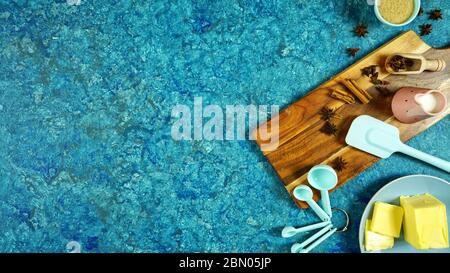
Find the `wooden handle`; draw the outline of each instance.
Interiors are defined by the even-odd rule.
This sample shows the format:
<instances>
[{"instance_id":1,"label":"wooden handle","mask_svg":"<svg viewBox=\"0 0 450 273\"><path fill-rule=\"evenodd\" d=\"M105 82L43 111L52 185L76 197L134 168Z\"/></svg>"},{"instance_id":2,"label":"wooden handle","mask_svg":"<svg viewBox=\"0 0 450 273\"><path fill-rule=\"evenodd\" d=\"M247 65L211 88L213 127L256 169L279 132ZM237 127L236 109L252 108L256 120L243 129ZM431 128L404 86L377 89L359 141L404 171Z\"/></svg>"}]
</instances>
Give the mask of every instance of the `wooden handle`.
<instances>
[{"instance_id":1,"label":"wooden handle","mask_svg":"<svg viewBox=\"0 0 450 273\"><path fill-rule=\"evenodd\" d=\"M439 72L444 70L446 66L446 62L442 59L437 59L435 60L426 60L425 66L424 70L429 71L435 72Z\"/></svg>"}]
</instances>

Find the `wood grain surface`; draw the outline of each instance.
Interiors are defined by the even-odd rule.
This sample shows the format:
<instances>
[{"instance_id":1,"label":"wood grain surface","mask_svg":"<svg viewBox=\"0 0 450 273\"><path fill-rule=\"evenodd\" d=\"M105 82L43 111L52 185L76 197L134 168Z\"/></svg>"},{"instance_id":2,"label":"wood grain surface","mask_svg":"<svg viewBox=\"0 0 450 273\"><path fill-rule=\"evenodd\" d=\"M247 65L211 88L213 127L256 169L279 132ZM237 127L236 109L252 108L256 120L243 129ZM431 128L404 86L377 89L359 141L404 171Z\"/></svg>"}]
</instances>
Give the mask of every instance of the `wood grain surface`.
<instances>
[{"instance_id":1,"label":"wood grain surface","mask_svg":"<svg viewBox=\"0 0 450 273\"><path fill-rule=\"evenodd\" d=\"M414 86L442 90L450 101L450 48L444 49L434 49L424 43L414 31L407 31L374 51L342 72L309 93L304 97L281 111L279 115L255 130L256 141L260 147L270 142L271 134L270 130L272 122L277 122L279 127L279 140L278 145L274 145L269 149L262 150L284 184L291 197L293 189L299 184L307 184L306 175L311 167L318 164L330 164L336 158L340 156L347 162L347 167L338 173L339 183L335 189L363 171L380 159L346 145L344 140L349 127L353 119L362 114L370 115L398 127L400 131L401 139L405 141L422 132L447 115L450 109L438 116L412 124L402 124L394 118L391 109L392 96L382 96L374 87L369 78L361 74L361 69L370 65L379 65L381 69L378 78L390 81L389 89L396 90L401 87L408 86ZM447 64L446 70L439 72L425 72L421 74L404 76L388 74L384 67L384 62L387 56L396 53L413 53L422 54L428 59L443 58ZM346 78L354 79L363 88L367 90L374 98L369 104L347 104L332 98L328 95L330 86L345 89L339 82ZM339 129L337 136L329 136L319 131L325 122L320 118L320 110L326 106L334 108L340 117L336 123ZM299 202L292 198L302 209L307 207L306 203ZM313 196L317 200L319 196L316 191Z\"/></svg>"}]
</instances>

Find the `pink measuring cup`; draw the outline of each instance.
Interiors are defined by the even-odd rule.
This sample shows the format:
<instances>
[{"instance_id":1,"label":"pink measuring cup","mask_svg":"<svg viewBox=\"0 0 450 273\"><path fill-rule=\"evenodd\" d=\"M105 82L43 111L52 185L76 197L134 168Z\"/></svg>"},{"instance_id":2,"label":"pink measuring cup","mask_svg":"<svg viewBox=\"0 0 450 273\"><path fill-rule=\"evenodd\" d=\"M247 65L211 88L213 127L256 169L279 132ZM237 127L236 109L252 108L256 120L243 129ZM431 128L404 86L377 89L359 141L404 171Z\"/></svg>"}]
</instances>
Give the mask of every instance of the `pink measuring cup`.
<instances>
[{"instance_id":1,"label":"pink measuring cup","mask_svg":"<svg viewBox=\"0 0 450 273\"><path fill-rule=\"evenodd\" d=\"M402 123L411 124L442 113L447 107L447 98L441 91L415 87L403 87L398 90L394 96L391 105L394 116Z\"/></svg>"}]
</instances>

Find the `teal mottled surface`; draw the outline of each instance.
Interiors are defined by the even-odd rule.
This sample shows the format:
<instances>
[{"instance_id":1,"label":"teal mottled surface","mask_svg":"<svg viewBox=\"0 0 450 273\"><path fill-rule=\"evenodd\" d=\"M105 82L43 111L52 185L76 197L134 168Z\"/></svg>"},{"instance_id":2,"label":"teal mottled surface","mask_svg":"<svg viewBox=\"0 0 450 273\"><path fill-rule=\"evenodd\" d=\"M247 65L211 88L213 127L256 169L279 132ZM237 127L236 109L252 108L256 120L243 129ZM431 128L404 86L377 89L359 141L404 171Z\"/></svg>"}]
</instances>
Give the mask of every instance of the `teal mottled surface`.
<instances>
[{"instance_id":1,"label":"teal mottled surface","mask_svg":"<svg viewBox=\"0 0 450 273\"><path fill-rule=\"evenodd\" d=\"M305 0L155 1L102 1L82 0L80 5L71 6L61 0L50 1L0 0L0 252L65 252L68 241L79 241L84 252L288 252L292 243L302 238L282 239L279 234L283 225L302 225L318 221L310 210L300 210L294 205L269 164L252 141L173 141L170 134L171 110L177 103L192 105L194 97L201 96L204 102L224 106L228 104L288 105L322 82L406 29L419 30L419 25L429 21L425 14L404 28L390 28L379 23L365 0ZM403 156L395 155L380 162L330 195L332 204L350 211L352 222L349 232L335 235L314 251L321 252L358 252L357 234L359 219L368 200L382 185L395 178L410 174L429 174L450 180L449 174ZM412 146L449 160L450 122L448 117L410 142ZM425 10L441 7L444 19L433 23L433 33L423 39L435 48L450 44L450 1L429 0L424 3ZM358 22L368 24L369 33L366 38L355 37L351 31ZM347 47L361 47L358 57L353 59L344 52Z\"/></svg>"}]
</instances>

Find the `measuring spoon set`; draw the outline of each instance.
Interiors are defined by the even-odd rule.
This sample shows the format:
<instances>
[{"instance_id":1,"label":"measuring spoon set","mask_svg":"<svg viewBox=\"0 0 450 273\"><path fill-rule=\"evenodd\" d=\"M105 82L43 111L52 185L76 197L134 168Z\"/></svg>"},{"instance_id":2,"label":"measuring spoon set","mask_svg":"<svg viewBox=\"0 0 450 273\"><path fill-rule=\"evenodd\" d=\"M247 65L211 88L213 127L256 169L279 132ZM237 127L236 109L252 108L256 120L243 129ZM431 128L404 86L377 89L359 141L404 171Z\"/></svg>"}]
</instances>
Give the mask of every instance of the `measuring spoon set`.
<instances>
[{"instance_id":1,"label":"measuring spoon set","mask_svg":"<svg viewBox=\"0 0 450 273\"><path fill-rule=\"evenodd\" d=\"M338 210L343 212L347 218L347 224L341 231L345 231L348 225L349 220L348 215L344 210L331 208L328 191L334 188L337 184L338 180L337 175L333 168L327 165L316 165L308 173L307 179L309 184L314 188L320 191L321 195L321 203L322 207L317 204L313 199L313 193L311 188L306 185L300 185L295 188L293 192L293 195L297 200L306 202L310 207L322 221L322 222L298 228L287 226L282 230L282 238L288 238L301 233L317 229L321 229L320 230L302 242L293 244L291 248L291 253L307 253L338 231L331 222L332 212L334 210Z\"/></svg>"}]
</instances>

